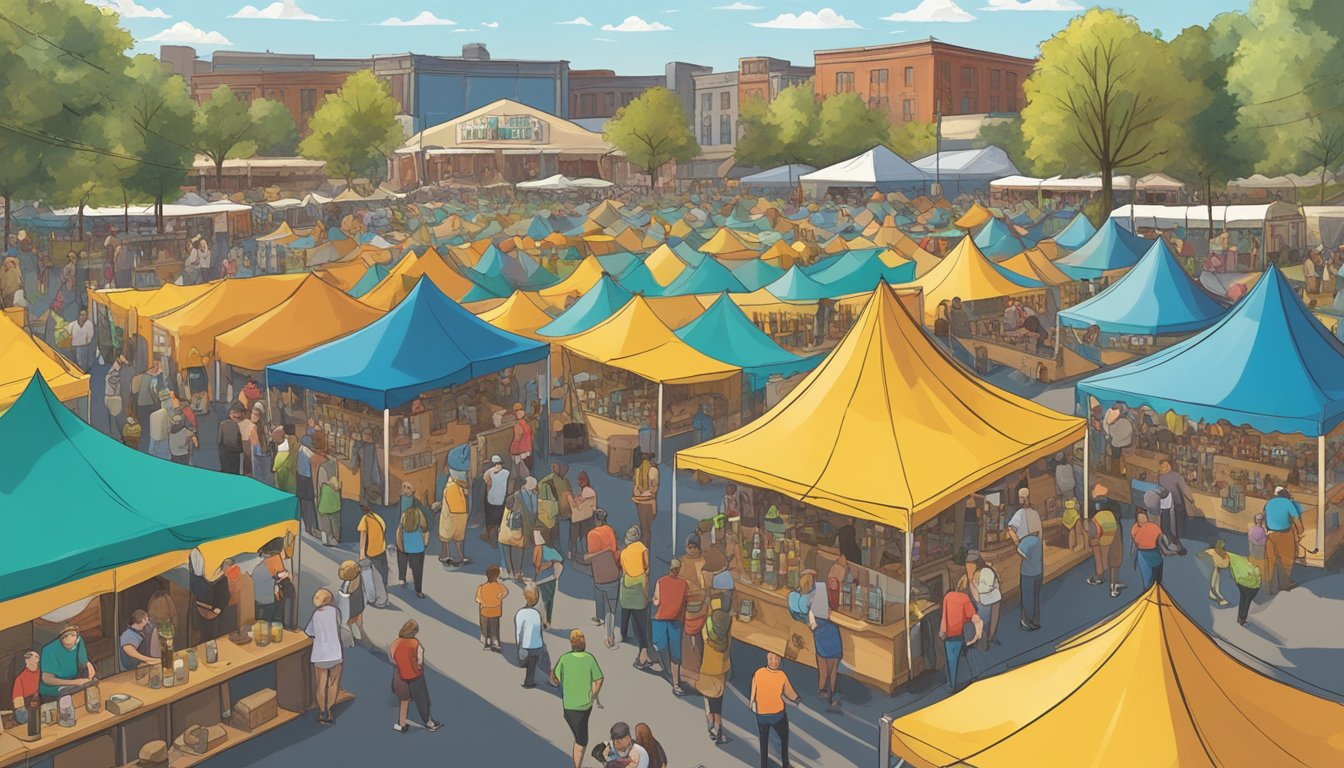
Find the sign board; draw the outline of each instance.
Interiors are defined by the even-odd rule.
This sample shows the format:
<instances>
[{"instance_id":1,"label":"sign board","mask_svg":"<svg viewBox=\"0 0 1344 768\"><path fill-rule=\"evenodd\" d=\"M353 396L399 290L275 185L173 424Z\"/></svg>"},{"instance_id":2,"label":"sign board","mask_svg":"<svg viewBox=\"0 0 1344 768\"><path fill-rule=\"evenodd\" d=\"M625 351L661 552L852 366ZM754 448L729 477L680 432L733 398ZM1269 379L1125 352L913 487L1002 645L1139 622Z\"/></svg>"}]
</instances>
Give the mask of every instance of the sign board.
<instances>
[{"instance_id":1,"label":"sign board","mask_svg":"<svg viewBox=\"0 0 1344 768\"><path fill-rule=\"evenodd\" d=\"M486 115L462 122L457 126L457 144L466 144L477 142L514 142L522 144L542 144L548 141L549 125L541 119L526 115Z\"/></svg>"}]
</instances>

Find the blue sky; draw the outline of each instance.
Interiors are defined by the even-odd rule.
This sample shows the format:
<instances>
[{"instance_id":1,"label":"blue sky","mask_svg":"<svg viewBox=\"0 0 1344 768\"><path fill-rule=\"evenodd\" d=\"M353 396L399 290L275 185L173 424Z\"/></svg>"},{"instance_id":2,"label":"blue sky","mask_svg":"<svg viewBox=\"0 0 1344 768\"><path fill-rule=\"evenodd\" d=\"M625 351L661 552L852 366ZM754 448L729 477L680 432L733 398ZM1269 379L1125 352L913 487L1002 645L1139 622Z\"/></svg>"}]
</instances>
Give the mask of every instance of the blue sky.
<instances>
[{"instance_id":1,"label":"blue sky","mask_svg":"<svg viewBox=\"0 0 1344 768\"><path fill-rule=\"evenodd\" d=\"M1117 0L1105 4L1076 0L641 0L634 2L615 0L510 0L494 3L430 0L212 0L88 0L94 4L117 8L138 42L137 51L156 52L165 41L193 45L203 54L222 48L342 56L405 52L457 55L465 42L483 42L495 58L568 59L574 68L605 68L624 74L657 74L669 60L680 60L713 66L716 70L734 68L739 56L768 55L808 64L815 49L884 44L934 37L950 43L1027 56L1082 8L1103 5L1134 14L1146 29L1159 29L1168 38L1189 24L1203 23L1224 10L1245 10L1249 0Z\"/></svg>"}]
</instances>

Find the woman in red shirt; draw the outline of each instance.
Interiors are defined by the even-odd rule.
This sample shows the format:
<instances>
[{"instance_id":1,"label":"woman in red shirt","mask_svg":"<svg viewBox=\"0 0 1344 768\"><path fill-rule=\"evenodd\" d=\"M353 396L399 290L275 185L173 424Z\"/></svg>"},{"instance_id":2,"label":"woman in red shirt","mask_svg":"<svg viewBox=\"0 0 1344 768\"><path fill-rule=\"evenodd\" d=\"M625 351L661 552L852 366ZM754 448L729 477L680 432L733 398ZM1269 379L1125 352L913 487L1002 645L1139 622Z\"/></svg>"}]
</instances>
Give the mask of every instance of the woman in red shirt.
<instances>
[{"instance_id":1,"label":"woman in red shirt","mask_svg":"<svg viewBox=\"0 0 1344 768\"><path fill-rule=\"evenodd\" d=\"M394 666L392 689L399 699L399 717L394 729L404 734L409 732L410 728L407 720L410 701L413 701L426 729L431 732L439 729L440 724L431 718L429 694L424 676L424 649L417 637L419 628L417 622L409 620L402 627L389 650Z\"/></svg>"}]
</instances>

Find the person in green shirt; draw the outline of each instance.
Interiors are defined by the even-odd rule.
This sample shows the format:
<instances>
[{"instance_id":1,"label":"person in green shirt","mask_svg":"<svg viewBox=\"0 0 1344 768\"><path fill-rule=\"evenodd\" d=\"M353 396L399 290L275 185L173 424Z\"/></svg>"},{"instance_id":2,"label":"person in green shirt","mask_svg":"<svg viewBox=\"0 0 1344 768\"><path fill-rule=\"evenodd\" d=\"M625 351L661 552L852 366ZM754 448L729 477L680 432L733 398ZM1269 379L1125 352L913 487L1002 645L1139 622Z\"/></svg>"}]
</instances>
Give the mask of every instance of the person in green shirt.
<instances>
[{"instance_id":1,"label":"person in green shirt","mask_svg":"<svg viewBox=\"0 0 1344 768\"><path fill-rule=\"evenodd\" d=\"M96 679L96 670L88 658L86 647L79 630L76 626L70 625L63 628L57 639L50 642L42 648L40 662L41 675L38 693L45 699L53 699L59 696L62 689L83 686Z\"/></svg>"},{"instance_id":2,"label":"person in green shirt","mask_svg":"<svg viewBox=\"0 0 1344 768\"><path fill-rule=\"evenodd\" d=\"M603 682L603 674L596 659L586 651L586 639L583 633L577 629L570 632L571 652L566 653L559 658L554 666L549 679L552 686L561 687L564 718L575 738L572 755L574 768L581 768L584 752L588 745L588 728L592 707L595 702L601 706L597 699Z\"/></svg>"},{"instance_id":3,"label":"person in green shirt","mask_svg":"<svg viewBox=\"0 0 1344 768\"><path fill-rule=\"evenodd\" d=\"M1238 625L1246 625L1249 609L1261 586L1261 573L1258 567L1247 558L1233 553L1227 552L1226 556L1229 562L1228 566L1239 592L1238 611Z\"/></svg>"}]
</instances>

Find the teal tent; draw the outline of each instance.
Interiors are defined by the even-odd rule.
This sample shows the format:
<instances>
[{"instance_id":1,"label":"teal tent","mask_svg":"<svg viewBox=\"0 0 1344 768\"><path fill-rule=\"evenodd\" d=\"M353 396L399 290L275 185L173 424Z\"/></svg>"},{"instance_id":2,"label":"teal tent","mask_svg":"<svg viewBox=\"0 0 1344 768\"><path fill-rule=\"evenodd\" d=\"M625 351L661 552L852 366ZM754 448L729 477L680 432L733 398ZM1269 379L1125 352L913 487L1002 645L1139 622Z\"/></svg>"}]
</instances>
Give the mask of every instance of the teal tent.
<instances>
[{"instance_id":1,"label":"teal tent","mask_svg":"<svg viewBox=\"0 0 1344 768\"><path fill-rule=\"evenodd\" d=\"M767 285L780 277L784 274L784 270L758 258L748 260L737 266L732 268L735 276L747 291L754 291Z\"/></svg>"},{"instance_id":2,"label":"teal tent","mask_svg":"<svg viewBox=\"0 0 1344 768\"><path fill-rule=\"evenodd\" d=\"M1026 246L1012 231L1008 224L997 218L990 218L972 240L985 256L993 260L997 261L1013 256L1026 250Z\"/></svg>"},{"instance_id":3,"label":"teal tent","mask_svg":"<svg viewBox=\"0 0 1344 768\"><path fill-rule=\"evenodd\" d=\"M788 376L813 369L825 355L802 357L785 350L758 328L726 294L722 295L697 318L674 332L677 336L702 353L721 361L742 368L749 386L754 390L762 389L771 375Z\"/></svg>"},{"instance_id":4,"label":"teal tent","mask_svg":"<svg viewBox=\"0 0 1344 768\"><path fill-rule=\"evenodd\" d=\"M874 290L881 280L894 285L915 280L915 262L907 261L889 268L880 256L882 249L863 249L846 253L827 268L810 276L814 280L824 285L836 296L864 293Z\"/></svg>"},{"instance_id":5,"label":"teal tent","mask_svg":"<svg viewBox=\"0 0 1344 768\"><path fill-rule=\"evenodd\" d=\"M0 562L0 603L169 552L193 549L202 543L238 535L297 518L296 498L251 479L167 462L125 446L84 422L62 404L39 375L34 377L18 400L0 418L0 513L9 547Z\"/></svg>"},{"instance_id":6,"label":"teal tent","mask_svg":"<svg viewBox=\"0 0 1344 768\"><path fill-rule=\"evenodd\" d=\"M622 288L633 294L640 294L646 296L658 296L663 295L663 288L643 261L636 259L629 264L625 269L616 276L616 280Z\"/></svg>"},{"instance_id":7,"label":"teal tent","mask_svg":"<svg viewBox=\"0 0 1344 768\"><path fill-rule=\"evenodd\" d=\"M389 274L389 270L381 264L371 264L357 282L349 289L348 294L355 298L360 298L369 292Z\"/></svg>"},{"instance_id":8,"label":"teal tent","mask_svg":"<svg viewBox=\"0 0 1344 768\"><path fill-rule=\"evenodd\" d=\"M1055 264L1068 275L1076 280L1100 278L1105 273L1129 268L1135 265L1151 246L1153 242L1128 231L1119 225L1115 219L1108 219L1085 244L1068 255L1056 260Z\"/></svg>"},{"instance_id":9,"label":"teal tent","mask_svg":"<svg viewBox=\"0 0 1344 768\"><path fill-rule=\"evenodd\" d=\"M796 264L782 276L770 284L766 286L766 290L777 298L786 301L814 301L825 298L830 298L834 295L832 289L820 283L800 270Z\"/></svg>"},{"instance_id":10,"label":"teal tent","mask_svg":"<svg viewBox=\"0 0 1344 768\"><path fill-rule=\"evenodd\" d=\"M1059 248L1069 250L1075 250L1086 244L1096 232L1096 229L1085 215L1081 213L1076 214L1067 226L1052 238Z\"/></svg>"},{"instance_id":11,"label":"teal tent","mask_svg":"<svg viewBox=\"0 0 1344 768\"><path fill-rule=\"evenodd\" d=\"M714 259L703 259L697 266L688 266L663 290L662 295L669 296L708 294L724 292L747 292L743 285L729 268L724 266Z\"/></svg>"},{"instance_id":12,"label":"teal tent","mask_svg":"<svg viewBox=\"0 0 1344 768\"><path fill-rule=\"evenodd\" d=\"M574 335L590 329L612 316L632 298L631 293L604 273L597 283L553 321L541 327L536 333L541 336L554 337Z\"/></svg>"}]
</instances>

